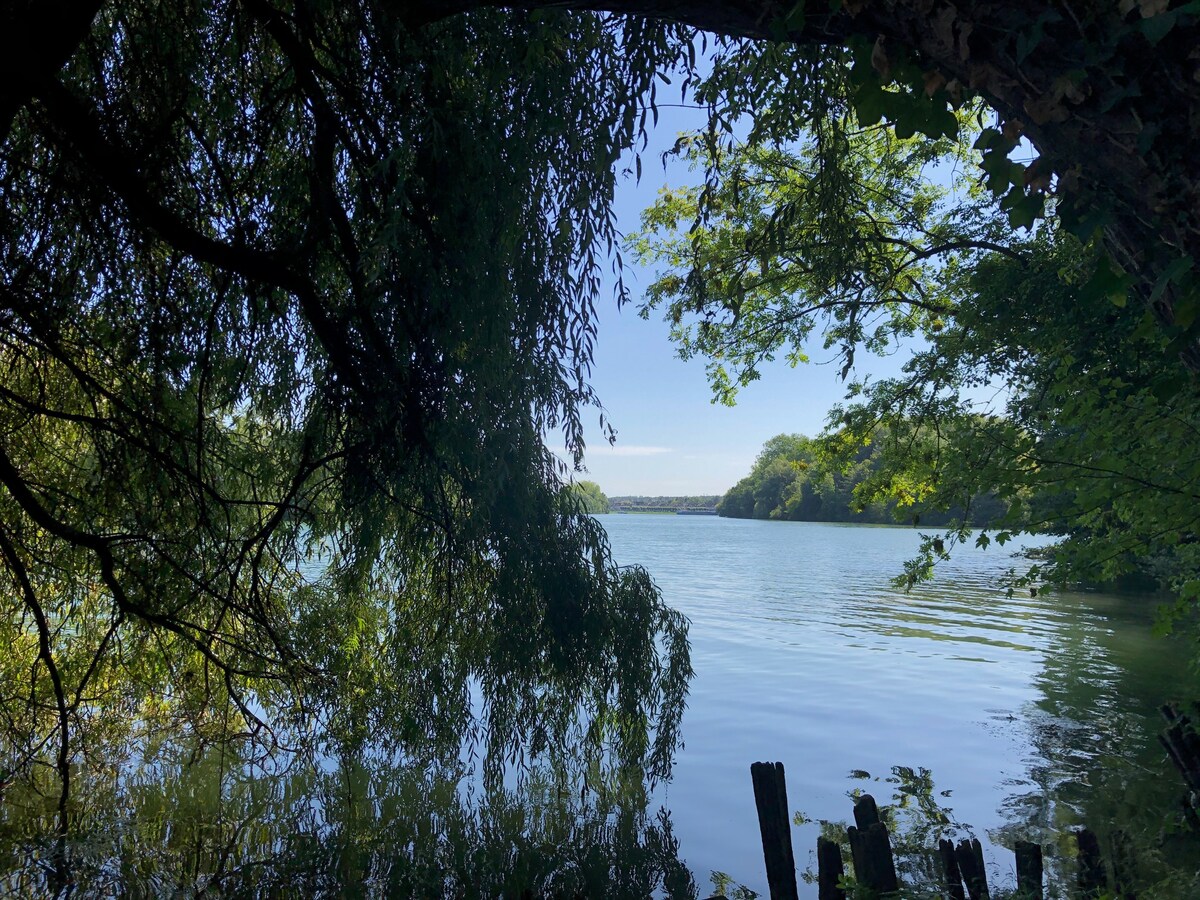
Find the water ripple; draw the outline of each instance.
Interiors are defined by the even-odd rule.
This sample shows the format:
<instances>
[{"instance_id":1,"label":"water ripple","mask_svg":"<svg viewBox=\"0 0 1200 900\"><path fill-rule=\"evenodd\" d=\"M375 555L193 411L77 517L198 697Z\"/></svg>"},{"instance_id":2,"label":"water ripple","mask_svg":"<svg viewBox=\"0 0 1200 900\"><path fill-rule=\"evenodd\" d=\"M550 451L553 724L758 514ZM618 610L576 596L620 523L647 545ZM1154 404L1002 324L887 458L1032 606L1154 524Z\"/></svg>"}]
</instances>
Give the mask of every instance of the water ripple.
<instances>
[{"instance_id":1,"label":"water ripple","mask_svg":"<svg viewBox=\"0 0 1200 900\"><path fill-rule=\"evenodd\" d=\"M1000 578L1023 561L1008 548L961 548L935 581L904 594L890 584L920 544L914 529L629 515L604 519L617 561L646 566L670 603L690 617L696 675L684 723L686 746L667 792L685 856L701 876L712 868L729 872L765 895L757 827L747 768L754 759L780 759L787 765L791 806L815 818L846 819L850 768L880 774L897 765L926 766L953 796L957 818L975 824L978 836L1034 833L1054 822L1073 822L1102 808L1091 785L1136 771L1161 772L1161 754L1153 742L1154 710L1170 684L1172 697L1200 687L1181 684L1182 651L1150 638L1151 610L1104 595L1005 595ZM1145 806L1175 801L1159 778L1134 785ZM795 834L805 848L817 835ZM887 784L869 786L886 800Z\"/></svg>"}]
</instances>

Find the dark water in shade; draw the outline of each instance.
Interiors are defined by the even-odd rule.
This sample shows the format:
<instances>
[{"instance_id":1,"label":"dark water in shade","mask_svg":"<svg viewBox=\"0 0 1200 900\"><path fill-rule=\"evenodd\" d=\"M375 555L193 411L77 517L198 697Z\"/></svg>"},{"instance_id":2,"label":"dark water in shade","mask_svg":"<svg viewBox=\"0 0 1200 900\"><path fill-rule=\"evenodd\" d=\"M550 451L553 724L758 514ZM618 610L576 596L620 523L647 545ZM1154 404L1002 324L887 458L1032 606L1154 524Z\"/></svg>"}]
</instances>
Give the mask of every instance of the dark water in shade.
<instances>
[{"instance_id":1,"label":"dark water in shade","mask_svg":"<svg viewBox=\"0 0 1200 900\"><path fill-rule=\"evenodd\" d=\"M663 799L671 811L682 856L703 886L710 870L721 870L765 895L766 887L748 766L754 760L780 760L786 765L789 807L815 820L847 820L852 808L846 792L860 787L884 802L891 797L892 766L930 770L939 802L984 841L994 879L1012 879L1012 856L998 846L1026 837L1050 844L1061 831L1085 823L1097 829L1116 819L1136 833L1157 828L1182 794L1182 783L1156 742L1159 703L1200 697L1200 684L1190 668L1188 643L1153 635L1154 602L1091 592L1008 597L998 583L1005 570L1023 563L1007 548L961 548L933 582L904 595L888 583L919 545L913 529L729 520L708 517L612 515L603 518L618 563L645 565L671 604L690 617L695 677L684 722L685 747ZM798 869L815 866L816 823L793 828Z\"/></svg>"}]
</instances>

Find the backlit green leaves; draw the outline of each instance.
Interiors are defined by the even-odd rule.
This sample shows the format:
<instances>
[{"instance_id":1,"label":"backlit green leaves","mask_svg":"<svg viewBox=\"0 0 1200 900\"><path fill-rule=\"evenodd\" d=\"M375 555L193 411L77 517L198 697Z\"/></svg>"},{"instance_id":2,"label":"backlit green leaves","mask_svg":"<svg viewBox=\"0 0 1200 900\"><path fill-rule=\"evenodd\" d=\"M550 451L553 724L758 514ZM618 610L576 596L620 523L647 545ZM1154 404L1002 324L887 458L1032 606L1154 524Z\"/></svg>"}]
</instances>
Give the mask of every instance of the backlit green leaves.
<instances>
[{"instance_id":1,"label":"backlit green leaves","mask_svg":"<svg viewBox=\"0 0 1200 900\"><path fill-rule=\"evenodd\" d=\"M1191 257L1164 258L1150 296L1161 308L1156 316L1128 302L1138 277L1097 248L1096 235L1113 220L1111 210L1068 197L1048 211L1045 198L1060 186L1046 159L1023 162L1020 122L980 130L973 143L978 189L962 188L951 201L921 186L931 136L950 134L930 117L955 105L938 73L921 73L879 41L856 45L844 92L824 107L798 86L795 108L809 114L791 146L779 131L721 145L690 145L691 159L708 174L705 191L677 192L647 213L636 250L666 268L647 294L647 307L665 309L684 353L707 355L715 391L722 400L758 375L757 363L785 350L800 359L818 333L828 346L880 348L916 332L928 342L898 379L850 385L850 405L835 411L825 447L853 468L865 443L873 443L872 467L854 492L859 506L891 504L923 521L950 513L961 524L929 539L900 579L907 587L932 574L935 564L967 537L966 520L986 524L980 547L1027 528L1064 537L1054 553L1016 578L1015 585L1109 578L1150 565L1171 584L1194 579L1200 560L1193 549L1200 468L1194 441L1200 421L1195 385L1180 376L1171 359L1200 332L1200 298ZM812 517L822 490L808 464L802 473L783 457L763 462L722 501L732 515ZM1065 76L1057 102L1079 102L1084 90L1075 76ZM1038 35L1029 34L1022 49L1034 53ZM790 121L773 107L771 122Z\"/></svg>"},{"instance_id":2,"label":"backlit green leaves","mask_svg":"<svg viewBox=\"0 0 1200 900\"><path fill-rule=\"evenodd\" d=\"M1108 299L1123 298L1128 278L1113 269L1105 256L1064 236L1039 235L1028 264L1022 268L998 256L987 260L967 276L954 327L936 336L929 351L916 354L905 378L876 384L867 401L840 411L836 422L860 434L880 422L922 422L939 436L939 451L931 458L912 454L906 442L885 443L881 450L887 467L924 467L935 490L926 500L932 509L945 509L990 490L1007 502L1007 510L994 510L988 525L997 540L1017 529L1048 532L1064 538L1055 551L1015 580L1017 586L1113 578L1132 571L1151 572L1171 585L1194 577L1199 560L1192 549L1200 471L1193 439L1200 420L1200 402L1194 386L1179 378L1157 328L1141 329L1142 311ZM998 380L1008 385L1005 402L980 415L971 392ZM908 574L918 578L931 573L933 540ZM945 534L945 545L966 538L963 530Z\"/></svg>"},{"instance_id":3,"label":"backlit green leaves","mask_svg":"<svg viewBox=\"0 0 1200 900\"><path fill-rule=\"evenodd\" d=\"M841 353L847 374L859 347L884 353L909 334L941 327L950 309L939 277L1000 235L999 223L982 205L966 198L958 207L946 202L948 191L928 171L966 151L950 140L900 139L889 128L862 126L849 111L849 100L832 89L839 86L852 96L851 84L834 79L821 82L797 81L790 102L814 116L796 144L785 144L779 131L787 121L782 90L755 124L747 140L710 134L683 138L677 148L705 178L705 188L677 188L665 192L643 218L643 231L629 242L641 260L661 266L641 313L662 309L684 356L706 355L716 400L731 402L738 388L757 379L760 363L782 352L793 364L809 358L813 344Z\"/></svg>"},{"instance_id":4,"label":"backlit green leaves","mask_svg":"<svg viewBox=\"0 0 1200 900\"><path fill-rule=\"evenodd\" d=\"M850 71L851 97L856 116L862 125L869 126L886 119L895 129L897 137L906 140L919 132L933 141L943 137L954 139L959 135L959 120L955 113L964 103L967 95L956 85L950 85L937 73L924 72L912 62L905 52L887 47L881 40L872 44L860 39L851 44L854 62Z\"/></svg>"},{"instance_id":5,"label":"backlit green leaves","mask_svg":"<svg viewBox=\"0 0 1200 900\"><path fill-rule=\"evenodd\" d=\"M1045 210L1045 191L1050 185L1050 174L1041 171L1042 161L1038 160L1028 166L1011 160L1010 155L1018 146L1017 134L994 128L984 128L972 147L981 152L980 167L984 173L983 185L996 197L1000 198L999 208L1005 211L1010 225L1014 228L1032 229L1034 221L1043 217Z\"/></svg>"}]
</instances>

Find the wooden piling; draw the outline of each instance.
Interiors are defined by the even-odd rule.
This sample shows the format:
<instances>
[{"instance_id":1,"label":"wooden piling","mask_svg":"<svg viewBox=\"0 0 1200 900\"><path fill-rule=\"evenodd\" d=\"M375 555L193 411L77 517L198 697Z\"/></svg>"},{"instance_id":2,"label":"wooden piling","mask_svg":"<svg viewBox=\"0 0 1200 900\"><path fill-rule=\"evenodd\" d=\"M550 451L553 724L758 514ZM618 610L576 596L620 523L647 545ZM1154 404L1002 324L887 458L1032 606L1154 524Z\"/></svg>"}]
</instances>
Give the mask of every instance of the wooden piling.
<instances>
[{"instance_id":1,"label":"wooden piling","mask_svg":"<svg viewBox=\"0 0 1200 900\"><path fill-rule=\"evenodd\" d=\"M941 858L943 873L943 886L950 900L967 900L963 885L961 872L956 857L954 845L949 839L939 839L939 854Z\"/></svg>"},{"instance_id":2,"label":"wooden piling","mask_svg":"<svg viewBox=\"0 0 1200 900\"><path fill-rule=\"evenodd\" d=\"M818 870L818 900L846 900L846 894L840 884L844 874L844 868L840 845L823 837L818 837L817 848Z\"/></svg>"},{"instance_id":3,"label":"wooden piling","mask_svg":"<svg viewBox=\"0 0 1200 900\"><path fill-rule=\"evenodd\" d=\"M1017 890L1020 900L1044 900L1043 886L1043 855L1041 845L1025 841L1017 841L1015 846Z\"/></svg>"},{"instance_id":4,"label":"wooden piling","mask_svg":"<svg viewBox=\"0 0 1200 900\"><path fill-rule=\"evenodd\" d=\"M960 841L955 851L956 857L970 900L990 900L990 895L987 883L982 848L978 839Z\"/></svg>"},{"instance_id":5,"label":"wooden piling","mask_svg":"<svg viewBox=\"0 0 1200 900\"><path fill-rule=\"evenodd\" d=\"M1108 856L1111 868L1113 893L1117 900L1136 900L1136 893L1134 888L1137 883L1137 858L1126 832L1119 829L1112 832L1109 838L1109 852Z\"/></svg>"},{"instance_id":6,"label":"wooden piling","mask_svg":"<svg viewBox=\"0 0 1200 900\"><path fill-rule=\"evenodd\" d=\"M1182 799L1182 808L1186 822L1193 830L1200 831L1200 807L1195 798L1200 792L1200 737L1188 716L1180 713L1174 705L1168 704L1159 708L1169 726L1157 736L1172 762L1180 772L1189 791ZM1194 711L1200 716L1200 704L1193 704Z\"/></svg>"},{"instance_id":7,"label":"wooden piling","mask_svg":"<svg viewBox=\"0 0 1200 900\"><path fill-rule=\"evenodd\" d=\"M1200 737L1189 717L1180 713L1177 717L1182 733L1183 744L1187 751L1189 757L1192 761L1194 771L1200 776Z\"/></svg>"},{"instance_id":8,"label":"wooden piling","mask_svg":"<svg viewBox=\"0 0 1200 900\"><path fill-rule=\"evenodd\" d=\"M869 794L864 794L859 797L854 806L853 811L856 825L860 830L864 830L873 824L881 821L875 799Z\"/></svg>"},{"instance_id":9,"label":"wooden piling","mask_svg":"<svg viewBox=\"0 0 1200 900\"><path fill-rule=\"evenodd\" d=\"M1160 706L1160 711L1168 723L1168 727L1159 734L1159 739L1173 762L1184 778L1186 784L1192 790L1200 790L1200 740L1186 715L1181 714L1171 705Z\"/></svg>"},{"instance_id":10,"label":"wooden piling","mask_svg":"<svg viewBox=\"0 0 1200 900\"><path fill-rule=\"evenodd\" d=\"M783 763L754 762L751 771L771 900L798 900ZM856 800L853 811L856 824L847 828L856 884L870 896L889 895L900 890L889 834L873 797L866 793ZM982 844L974 838L957 843L942 838L938 843L944 893L948 900L990 900ZM1080 900L1095 900L1108 895L1110 879L1096 834L1083 827L1075 832L1078 854L1077 887ZM1017 888L1013 900L1045 900L1043 848L1031 841L1017 841L1015 847ZM1134 887L1137 882L1136 859L1125 833L1116 830L1108 837L1112 887L1118 900L1137 900ZM847 891L841 887L845 874L841 847L835 842L819 836L817 844L818 874L818 900L847 900ZM1163 710L1174 732L1162 740L1174 757L1191 760L1192 744L1200 741L1185 717ZM1180 767L1187 778L1191 775L1187 766ZM1200 748L1194 758L1200 767Z\"/></svg>"},{"instance_id":11,"label":"wooden piling","mask_svg":"<svg viewBox=\"0 0 1200 900\"><path fill-rule=\"evenodd\" d=\"M847 837L850 849L855 881L860 884L865 884L866 875L865 850L863 837L857 826L847 826Z\"/></svg>"},{"instance_id":12,"label":"wooden piling","mask_svg":"<svg viewBox=\"0 0 1200 900\"><path fill-rule=\"evenodd\" d=\"M791 838L783 763L754 762L750 767L763 847L769 889L772 900L798 900L794 858Z\"/></svg>"},{"instance_id":13,"label":"wooden piling","mask_svg":"<svg viewBox=\"0 0 1200 900\"><path fill-rule=\"evenodd\" d=\"M886 894L900 889L900 883L896 877L896 865L892 855L892 842L888 835L888 827L881 822L872 822L863 831L863 841L865 869L865 886Z\"/></svg>"},{"instance_id":14,"label":"wooden piling","mask_svg":"<svg viewBox=\"0 0 1200 900\"><path fill-rule=\"evenodd\" d=\"M1085 900L1096 900L1107 888L1107 880L1100 852L1099 842L1095 834L1085 827L1076 832L1076 838L1078 850L1078 868L1077 881L1081 897Z\"/></svg>"},{"instance_id":15,"label":"wooden piling","mask_svg":"<svg viewBox=\"0 0 1200 900\"><path fill-rule=\"evenodd\" d=\"M1196 809L1191 800L1187 795L1181 797L1180 802L1185 821L1193 831L1200 831L1200 814L1197 813Z\"/></svg>"},{"instance_id":16,"label":"wooden piling","mask_svg":"<svg viewBox=\"0 0 1200 900\"><path fill-rule=\"evenodd\" d=\"M880 818L876 802L870 794L864 794L856 802L854 808L855 826L850 826L847 830L855 871L855 881L872 890L884 892L899 890L888 830Z\"/></svg>"}]
</instances>

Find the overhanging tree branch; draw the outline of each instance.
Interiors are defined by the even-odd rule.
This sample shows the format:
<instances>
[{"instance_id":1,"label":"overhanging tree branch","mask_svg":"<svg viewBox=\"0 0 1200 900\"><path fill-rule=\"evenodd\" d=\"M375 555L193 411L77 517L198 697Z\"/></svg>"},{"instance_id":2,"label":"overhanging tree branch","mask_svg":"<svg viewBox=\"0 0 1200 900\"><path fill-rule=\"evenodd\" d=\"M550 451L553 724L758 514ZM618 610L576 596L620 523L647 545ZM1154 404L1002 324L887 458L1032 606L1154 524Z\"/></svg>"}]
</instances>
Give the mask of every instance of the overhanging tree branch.
<instances>
[{"instance_id":1,"label":"overhanging tree branch","mask_svg":"<svg viewBox=\"0 0 1200 900\"><path fill-rule=\"evenodd\" d=\"M40 85L37 98L47 117L50 133L87 168L91 169L124 204L133 218L156 233L167 243L195 259L262 285L279 289L295 297L330 359L335 372L352 390L361 395L365 389L356 354L349 341L345 325L330 310L311 282L277 254L260 250L243 244L230 244L204 234L178 217L151 194L145 183L127 164L128 155L113 145L96 123L93 111L79 101L57 80Z\"/></svg>"}]
</instances>

